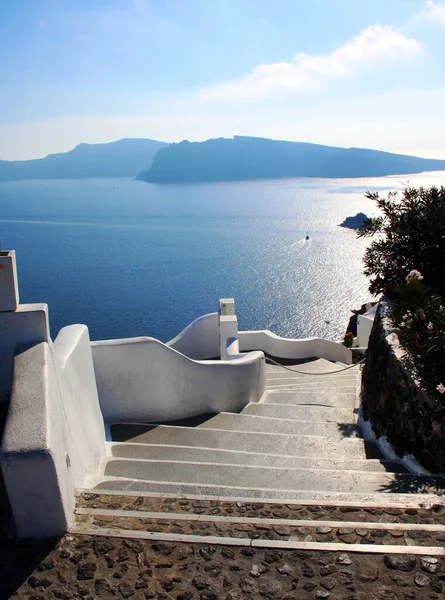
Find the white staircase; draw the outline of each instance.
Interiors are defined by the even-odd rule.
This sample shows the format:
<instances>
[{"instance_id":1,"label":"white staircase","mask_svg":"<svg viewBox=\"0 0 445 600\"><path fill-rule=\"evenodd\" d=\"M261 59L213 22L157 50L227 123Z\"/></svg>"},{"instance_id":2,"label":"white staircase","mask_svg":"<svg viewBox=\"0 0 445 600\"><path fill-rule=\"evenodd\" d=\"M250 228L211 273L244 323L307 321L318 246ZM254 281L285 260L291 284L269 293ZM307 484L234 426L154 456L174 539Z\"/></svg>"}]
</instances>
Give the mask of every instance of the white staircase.
<instances>
[{"instance_id":1,"label":"white staircase","mask_svg":"<svg viewBox=\"0 0 445 600\"><path fill-rule=\"evenodd\" d=\"M382 503L407 502L420 499L419 492L426 497L434 487L434 479L410 475L399 462L384 460L374 444L363 440L357 422L359 367L345 369L346 365L320 359L288 368L271 364L267 365L267 390L260 403L250 403L238 414L225 412L193 420L168 424L140 424L124 423L111 425L112 441L107 444L108 455L103 462L101 472L91 485L95 490L130 493L185 494L232 498L255 498L312 502L373 502ZM327 375L328 370L339 372Z\"/></svg>"}]
</instances>

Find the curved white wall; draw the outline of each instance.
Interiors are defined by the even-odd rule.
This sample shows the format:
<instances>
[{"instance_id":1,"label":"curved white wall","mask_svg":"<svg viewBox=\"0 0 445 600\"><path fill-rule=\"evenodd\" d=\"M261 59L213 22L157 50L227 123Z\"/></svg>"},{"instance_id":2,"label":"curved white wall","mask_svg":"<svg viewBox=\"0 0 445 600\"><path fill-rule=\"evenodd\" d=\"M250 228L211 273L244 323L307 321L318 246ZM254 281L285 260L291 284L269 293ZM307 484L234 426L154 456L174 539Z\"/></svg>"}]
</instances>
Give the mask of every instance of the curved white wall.
<instances>
[{"instance_id":1,"label":"curved white wall","mask_svg":"<svg viewBox=\"0 0 445 600\"><path fill-rule=\"evenodd\" d=\"M352 364L352 355L351 350L339 343L318 338L298 339L282 338L267 330L261 330L259 331L239 331L239 341L240 351L244 352L252 350L260 350L273 357L288 359L301 359L313 357L322 358L332 361L338 361L348 364Z\"/></svg>"},{"instance_id":2,"label":"curved white wall","mask_svg":"<svg viewBox=\"0 0 445 600\"><path fill-rule=\"evenodd\" d=\"M352 355L351 351L338 342L316 338L299 339L283 338L267 330L260 330L256 331L241 331L237 333L241 352L256 350L262 351L277 358L298 359L317 357L332 361L339 361L350 365L352 361ZM167 343L167 345L188 357L197 360L203 360L215 358L220 356L220 337L218 312L204 315L195 320L173 339Z\"/></svg>"},{"instance_id":3,"label":"curved white wall","mask_svg":"<svg viewBox=\"0 0 445 600\"><path fill-rule=\"evenodd\" d=\"M142 337L129 339L95 342L91 343L99 398L105 421L110 423L123 421L152 422L176 420L220 411L238 412L249 402L257 402L265 391L265 362L263 353L256 352L228 361L196 361L191 359L153 338Z\"/></svg>"},{"instance_id":4,"label":"curved white wall","mask_svg":"<svg viewBox=\"0 0 445 600\"><path fill-rule=\"evenodd\" d=\"M218 312L204 315L198 318L191 323L181 332L176 337L165 344L192 359L201 360L216 358L220 356L219 337L219 329Z\"/></svg>"},{"instance_id":5,"label":"curved white wall","mask_svg":"<svg viewBox=\"0 0 445 600\"><path fill-rule=\"evenodd\" d=\"M100 460L105 454L105 438L103 420L100 410L95 380L88 329L83 324L63 328L53 345L43 342L28 349L17 351L14 361L13 386L6 426L2 442L1 457L2 469L19 537L50 537L63 535L72 521L75 502L75 489L84 486L86 477L96 474Z\"/></svg>"}]
</instances>

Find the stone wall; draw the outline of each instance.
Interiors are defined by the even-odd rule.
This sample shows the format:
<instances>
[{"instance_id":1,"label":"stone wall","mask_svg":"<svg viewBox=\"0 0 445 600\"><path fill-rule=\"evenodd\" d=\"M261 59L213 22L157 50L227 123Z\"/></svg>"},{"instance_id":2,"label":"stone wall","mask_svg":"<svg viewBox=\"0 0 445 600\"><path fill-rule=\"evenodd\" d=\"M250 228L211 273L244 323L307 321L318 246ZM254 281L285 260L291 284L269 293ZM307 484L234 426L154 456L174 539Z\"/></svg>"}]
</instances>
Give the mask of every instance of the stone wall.
<instances>
[{"instance_id":1,"label":"stone wall","mask_svg":"<svg viewBox=\"0 0 445 600\"><path fill-rule=\"evenodd\" d=\"M421 390L412 377L409 366L403 358L404 352L399 345L397 333L392 329L386 314L390 305L386 300L382 300L379 305L370 338L362 380L362 399L364 420L370 420L374 432L377 437L385 435L398 456L402 457L407 454L412 454L423 467L433 473L445 473L445 412L440 413L436 404Z\"/></svg>"}]
</instances>

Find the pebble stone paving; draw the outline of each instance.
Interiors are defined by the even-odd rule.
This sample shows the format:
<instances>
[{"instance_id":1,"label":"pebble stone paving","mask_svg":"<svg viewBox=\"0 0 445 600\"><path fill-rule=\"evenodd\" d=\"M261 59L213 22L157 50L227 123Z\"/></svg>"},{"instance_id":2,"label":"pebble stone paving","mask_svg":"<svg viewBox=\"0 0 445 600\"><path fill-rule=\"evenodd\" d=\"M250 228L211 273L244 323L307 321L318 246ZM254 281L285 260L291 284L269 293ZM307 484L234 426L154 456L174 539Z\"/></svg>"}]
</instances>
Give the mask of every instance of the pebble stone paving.
<instances>
[{"instance_id":1,"label":"pebble stone paving","mask_svg":"<svg viewBox=\"0 0 445 600\"><path fill-rule=\"evenodd\" d=\"M275 550L213 546L202 544L171 543L100 537L67 535L52 548L10 545L9 568L14 571L15 579L8 582L4 561L0 578L2 598L16 598L34 600L106 599L205 600L250 600L259 599L292 600L296 599L367 600L439 600L444 597L445 575L444 560L429 556L351 554L345 553ZM38 566L31 569L35 560Z\"/></svg>"},{"instance_id":2,"label":"pebble stone paving","mask_svg":"<svg viewBox=\"0 0 445 600\"><path fill-rule=\"evenodd\" d=\"M297 599L364 600L441 600L445 598L445 558L426 556L264 549L248 547L195 544L68 534L56 543L15 542L10 534L2 536L0 546L0 599L55 600L85 599L180 600L291 600ZM120 509L232 516L357 521L354 532L324 531L317 534L323 537L335 534L337 542L352 534L359 538L360 521L445 524L445 509L439 506L428 509L329 507L169 498L127 497L87 494L80 497L78 505L88 508ZM240 529L236 537L250 533ZM288 535L282 530L277 536ZM372 529L366 533L371 539ZM418 547L422 540L414 540Z\"/></svg>"},{"instance_id":3,"label":"pebble stone paving","mask_svg":"<svg viewBox=\"0 0 445 600\"><path fill-rule=\"evenodd\" d=\"M240 501L210 500L199 499L150 497L138 496L125 496L88 493L80 495L77 506L86 508L160 512L187 513L221 516L258 517L286 519L300 519L369 522L374 522L422 524L432 524L445 525L445 504L437 505L427 508L362 507L346 506L341 507L331 506Z\"/></svg>"}]
</instances>

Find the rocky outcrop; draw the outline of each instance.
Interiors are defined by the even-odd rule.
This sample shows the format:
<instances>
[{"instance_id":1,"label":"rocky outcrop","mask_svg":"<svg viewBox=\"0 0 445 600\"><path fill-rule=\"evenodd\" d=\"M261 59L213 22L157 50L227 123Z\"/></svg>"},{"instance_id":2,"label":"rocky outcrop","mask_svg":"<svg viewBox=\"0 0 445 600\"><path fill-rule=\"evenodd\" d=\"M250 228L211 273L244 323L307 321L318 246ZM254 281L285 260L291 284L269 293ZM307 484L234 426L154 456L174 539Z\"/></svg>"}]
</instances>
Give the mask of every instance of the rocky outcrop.
<instances>
[{"instance_id":1,"label":"rocky outcrop","mask_svg":"<svg viewBox=\"0 0 445 600\"><path fill-rule=\"evenodd\" d=\"M360 212L353 216L348 217L338 226L350 229L356 230L360 229L363 225L366 219L368 218L366 214Z\"/></svg>"},{"instance_id":2,"label":"rocky outcrop","mask_svg":"<svg viewBox=\"0 0 445 600\"><path fill-rule=\"evenodd\" d=\"M445 411L439 407L435 401L429 398L414 379L412 370L404 357L404 353L399 344L397 332L392 329L386 315L390 307L388 300L382 300L379 305L370 338L362 380L362 390L364 418L370 420L373 430L377 437L385 435L399 457L411 453L424 468L433 473L445 473Z\"/></svg>"},{"instance_id":3,"label":"rocky outcrop","mask_svg":"<svg viewBox=\"0 0 445 600\"><path fill-rule=\"evenodd\" d=\"M325 177L332 178L345 177L384 176L392 174L412 173L430 170L445 170L445 161L419 158L414 157L358 148L341 148L308 143L283 141L235 135L233 139L211 139L204 142L195 142L183 141L178 144L171 144L158 152L149 171L140 173L137 179L157 183L167 183L217 181L231 181L257 179L301 177Z\"/></svg>"}]
</instances>

